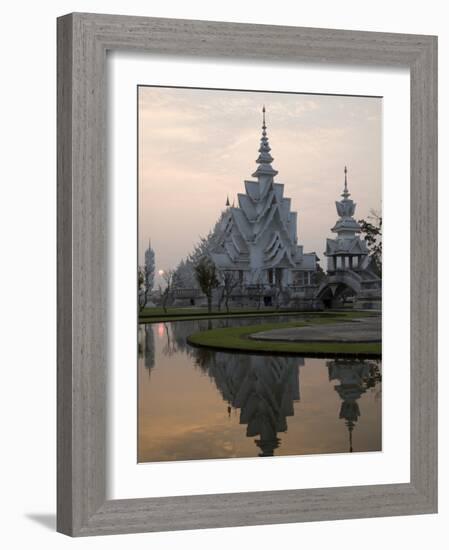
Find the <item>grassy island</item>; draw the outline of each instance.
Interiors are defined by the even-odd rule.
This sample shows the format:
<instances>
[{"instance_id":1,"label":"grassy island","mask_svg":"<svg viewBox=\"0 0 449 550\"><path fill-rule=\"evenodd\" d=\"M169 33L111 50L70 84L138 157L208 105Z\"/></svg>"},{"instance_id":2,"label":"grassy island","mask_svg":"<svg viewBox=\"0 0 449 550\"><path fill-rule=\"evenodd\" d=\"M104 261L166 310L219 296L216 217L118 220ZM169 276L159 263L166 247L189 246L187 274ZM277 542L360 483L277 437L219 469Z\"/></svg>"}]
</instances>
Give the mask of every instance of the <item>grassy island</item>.
<instances>
[{"instance_id":1,"label":"grassy island","mask_svg":"<svg viewBox=\"0 0 449 550\"><path fill-rule=\"evenodd\" d=\"M342 356L381 357L381 342L354 343L342 342L319 342L264 340L250 338L258 333L279 329L299 327L343 321L350 321L358 317L369 315L361 312L341 313L309 313L303 321L269 323L237 327L215 329L197 332L188 337L188 342L195 346L213 348L218 350L242 352L274 354L297 354L320 357Z\"/></svg>"}]
</instances>

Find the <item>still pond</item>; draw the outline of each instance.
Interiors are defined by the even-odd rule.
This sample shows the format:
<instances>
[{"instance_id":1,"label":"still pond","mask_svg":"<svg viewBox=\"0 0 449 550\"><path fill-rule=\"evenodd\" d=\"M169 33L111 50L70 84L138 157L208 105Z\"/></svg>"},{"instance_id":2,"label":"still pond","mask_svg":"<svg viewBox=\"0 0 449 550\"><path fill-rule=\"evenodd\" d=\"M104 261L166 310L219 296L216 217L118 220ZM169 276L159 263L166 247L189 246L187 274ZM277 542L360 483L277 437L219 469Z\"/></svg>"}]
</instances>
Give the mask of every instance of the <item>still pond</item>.
<instances>
[{"instance_id":1,"label":"still pond","mask_svg":"<svg viewBox=\"0 0 449 550\"><path fill-rule=\"evenodd\" d=\"M272 322L273 318L224 319L165 322L139 325L138 397L138 462L313 454L381 451L381 361L372 359L363 360L342 358L322 359L293 356L242 354L216 351L192 347L187 342L187 336L198 330Z\"/></svg>"}]
</instances>

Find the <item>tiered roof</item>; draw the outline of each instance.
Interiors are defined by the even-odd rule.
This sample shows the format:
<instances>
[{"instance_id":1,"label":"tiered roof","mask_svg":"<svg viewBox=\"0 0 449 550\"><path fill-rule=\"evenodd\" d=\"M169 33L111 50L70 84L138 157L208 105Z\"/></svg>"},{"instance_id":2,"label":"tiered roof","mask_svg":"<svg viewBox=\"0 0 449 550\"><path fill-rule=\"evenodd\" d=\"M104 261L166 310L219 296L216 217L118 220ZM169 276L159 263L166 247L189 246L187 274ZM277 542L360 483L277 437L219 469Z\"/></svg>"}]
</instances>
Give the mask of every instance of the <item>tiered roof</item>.
<instances>
[{"instance_id":1,"label":"tiered roof","mask_svg":"<svg viewBox=\"0 0 449 550\"><path fill-rule=\"evenodd\" d=\"M316 258L315 254L303 255L302 247L297 245L297 214L291 210L291 199L284 196L284 184L274 182L274 177L279 173L272 166L273 159L269 142L265 117L265 107L263 107L263 122L256 170L253 174L254 180L245 180L245 193L238 194L238 207L228 207L222 221L217 245L212 252L213 259L220 269L235 268L246 269L268 269L279 266L297 269L314 269Z\"/></svg>"},{"instance_id":2,"label":"tiered roof","mask_svg":"<svg viewBox=\"0 0 449 550\"><path fill-rule=\"evenodd\" d=\"M347 179L347 168L345 165L344 170L344 188L341 195L343 198L335 203L339 218L331 231L337 234L337 239L326 239L326 250L325 255L327 256L343 254L348 255L368 255L368 249L364 240L360 239L359 235L361 231L361 227L354 218L356 203L350 198L351 194L349 193Z\"/></svg>"}]
</instances>

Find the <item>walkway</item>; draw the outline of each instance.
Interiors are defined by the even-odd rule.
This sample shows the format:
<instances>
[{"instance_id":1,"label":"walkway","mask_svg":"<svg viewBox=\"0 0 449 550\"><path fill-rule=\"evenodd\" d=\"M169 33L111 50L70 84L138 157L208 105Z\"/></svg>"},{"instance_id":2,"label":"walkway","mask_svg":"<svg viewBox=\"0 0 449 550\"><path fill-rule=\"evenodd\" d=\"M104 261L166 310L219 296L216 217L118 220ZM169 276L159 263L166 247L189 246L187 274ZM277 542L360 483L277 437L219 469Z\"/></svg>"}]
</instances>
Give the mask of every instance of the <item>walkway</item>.
<instances>
[{"instance_id":1,"label":"walkway","mask_svg":"<svg viewBox=\"0 0 449 550\"><path fill-rule=\"evenodd\" d=\"M338 322L330 324L315 325L311 326L277 329L252 334L248 337L255 340L268 341L309 342L336 342L353 343L376 342L381 341L381 316L358 319L349 322Z\"/></svg>"}]
</instances>

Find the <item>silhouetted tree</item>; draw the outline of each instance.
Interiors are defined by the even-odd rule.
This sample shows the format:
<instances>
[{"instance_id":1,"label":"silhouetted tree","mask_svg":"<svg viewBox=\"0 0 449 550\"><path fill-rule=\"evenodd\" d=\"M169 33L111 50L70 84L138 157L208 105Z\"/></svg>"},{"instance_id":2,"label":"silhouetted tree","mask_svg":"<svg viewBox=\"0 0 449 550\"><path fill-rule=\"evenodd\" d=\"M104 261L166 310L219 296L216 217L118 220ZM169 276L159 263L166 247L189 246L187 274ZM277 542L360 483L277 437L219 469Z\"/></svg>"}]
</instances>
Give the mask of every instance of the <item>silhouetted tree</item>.
<instances>
[{"instance_id":1,"label":"silhouetted tree","mask_svg":"<svg viewBox=\"0 0 449 550\"><path fill-rule=\"evenodd\" d=\"M207 297L208 311L210 314L212 310L212 296L213 290L219 286L219 282L217 276L217 272L215 264L206 256L202 256L194 266L195 277L201 290Z\"/></svg>"},{"instance_id":2,"label":"silhouetted tree","mask_svg":"<svg viewBox=\"0 0 449 550\"><path fill-rule=\"evenodd\" d=\"M371 210L369 215L366 220L363 219L358 221L361 227L362 232L375 268L380 275L382 272L382 217L378 212Z\"/></svg>"},{"instance_id":3,"label":"silhouetted tree","mask_svg":"<svg viewBox=\"0 0 449 550\"><path fill-rule=\"evenodd\" d=\"M141 266L138 266L138 300L139 312L141 312L145 306L147 300L147 296L145 280L145 268Z\"/></svg>"},{"instance_id":4,"label":"silhouetted tree","mask_svg":"<svg viewBox=\"0 0 449 550\"><path fill-rule=\"evenodd\" d=\"M325 274L323 268L317 263L315 272L313 272L311 280L312 284L319 285L325 277Z\"/></svg>"},{"instance_id":5,"label":"silhouetted tree","mask_svg":"<svg viewBox=\"0 0 449 550\"><path fill-rule=\"evenodd\" d=\"M166 285L163 291L160 285L159 287L162 300L162 306L165 314L167 311L167 305L168 301L171 296L173 288L173 284L174 270L170 270L163 272L162 277Z\"/></svg>"},{"instance_id":6,"label":"silhouetted tree","mask_svg":"<svg viewBox=\"0 0 449 550\"><path fill-rule=\"evenodd\" d=\"M138 295L139 311L141 312L150 299L153 288L155 271L154 252L150 248L146 254L144 266L138 266Z\"/></svg>"},{"instance_id":7,"label":"silhouetted tree","mask_svg":"<svg viewBox=\"0 0 449 550\"><path fill-rule=\"evenodd\" d=\"M220 310L221 303L224 299L226 310L229 314L229 301L235 288L239 285L239 279L234 271L226 271L221 275L222 281L222 292L219 307Z\"/></svg>"}]
</instances>

